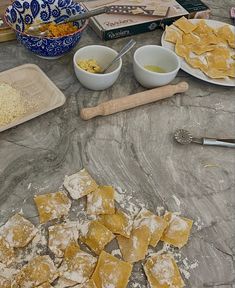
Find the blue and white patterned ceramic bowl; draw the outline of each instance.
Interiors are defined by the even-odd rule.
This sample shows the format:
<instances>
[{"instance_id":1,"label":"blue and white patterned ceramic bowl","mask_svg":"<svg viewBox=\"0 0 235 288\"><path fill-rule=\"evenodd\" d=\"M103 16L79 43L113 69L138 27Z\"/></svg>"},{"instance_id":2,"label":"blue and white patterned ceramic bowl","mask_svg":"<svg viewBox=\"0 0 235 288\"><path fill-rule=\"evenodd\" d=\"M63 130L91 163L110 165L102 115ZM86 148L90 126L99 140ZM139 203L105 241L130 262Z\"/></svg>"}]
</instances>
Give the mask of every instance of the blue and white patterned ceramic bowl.
<instances>
[{"instance_id":1,"label":"blue and white patterned ceramic bowl","mask_svg":"<svg viewBox=\"0 0 235 288\"><path fill-rule=\"evenodd\" d=\"M16 0L6 9L5 16L6 21L11 28L16 32L17 39L27 48L38 56L49 59L55 59L70 51L80 41L82 30L87 26L87 21L82 20L74 23L79 29L75 32L66 36L49 38L50 37L45 37L33 36L25 33L26 25L29 25L35 22L45 22L54 21L58 23L70 16L83 13L84 9L79 3L75 3L71 0Z\"/></svg>"}]
</instances>

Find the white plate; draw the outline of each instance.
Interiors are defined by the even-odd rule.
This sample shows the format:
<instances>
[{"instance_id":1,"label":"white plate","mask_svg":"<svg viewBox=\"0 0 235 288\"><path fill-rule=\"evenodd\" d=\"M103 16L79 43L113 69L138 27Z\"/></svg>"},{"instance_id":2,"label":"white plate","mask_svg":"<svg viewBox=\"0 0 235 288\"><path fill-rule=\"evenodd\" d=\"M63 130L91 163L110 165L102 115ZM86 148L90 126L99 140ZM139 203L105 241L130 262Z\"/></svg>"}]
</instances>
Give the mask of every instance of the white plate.
<instances>
[{"instance_id":1,"label":"white plate","mask_svg":"<svg viewBox=\"0 0 235 288\"><path fill-rule=\"evenodd\" d=\"M195 77L204 81L215 84L224 86L228 86L232 87L235 86L235 80L234 78L230 78L228 77L224 79L214 79L210 78L204 74L201 70L193 68L181 57L179 57L181 61L181 69L186 72ZM208 26L212 27L213 28L218 28L226 24L230 26L233 32L235 27L226 23L213 20L205 20ZM162 36L161 41L162 46L171 50L174 51L174 44L166 41L164 39L165 35L165 31ZM195 24L202 19L190 19L189 21Z\"/></svg>"}]
</instances>

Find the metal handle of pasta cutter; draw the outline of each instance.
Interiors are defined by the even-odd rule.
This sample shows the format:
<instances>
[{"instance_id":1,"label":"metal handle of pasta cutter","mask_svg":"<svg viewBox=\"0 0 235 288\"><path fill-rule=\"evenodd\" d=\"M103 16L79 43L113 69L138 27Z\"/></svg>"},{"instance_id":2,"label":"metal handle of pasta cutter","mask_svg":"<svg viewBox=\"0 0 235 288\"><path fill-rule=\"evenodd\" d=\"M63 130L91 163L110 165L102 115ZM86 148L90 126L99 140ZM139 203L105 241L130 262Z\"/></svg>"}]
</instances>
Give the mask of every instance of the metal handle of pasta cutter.
<instances>
[{"instance_id":1,"label":"metal handle of pasta cutter","mask_svg":"<svg viewBox=\"0 0 235 288\"><path fill-rule=\"evenodd\" d=\"M204 138L201 140L203 140L202 144L204 145L217 146L224 147L235 148L235 139L220 139L222 140L208 138Z\"/></svg>"}]
</instances>

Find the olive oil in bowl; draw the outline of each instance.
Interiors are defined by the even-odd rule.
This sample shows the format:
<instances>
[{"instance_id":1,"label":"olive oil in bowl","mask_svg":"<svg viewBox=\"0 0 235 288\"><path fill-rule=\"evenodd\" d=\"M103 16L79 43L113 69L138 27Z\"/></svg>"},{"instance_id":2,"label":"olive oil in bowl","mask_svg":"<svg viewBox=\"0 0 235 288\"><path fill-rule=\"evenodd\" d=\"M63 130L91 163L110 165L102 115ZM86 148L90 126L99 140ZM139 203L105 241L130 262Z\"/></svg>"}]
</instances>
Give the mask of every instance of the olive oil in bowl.
<instances>
[{"instance_id":1,"label":"olive oil in bowl","mask_svg":"<svg viewBox=\"0 0 235 288\"><path fill-rule=\"evenodd\" d=\"M166 73L167 71L161 67L156 65L148 65L144 66L145 69L150 71L153 72L162 73Z\"/></svg>"}]
</instances>

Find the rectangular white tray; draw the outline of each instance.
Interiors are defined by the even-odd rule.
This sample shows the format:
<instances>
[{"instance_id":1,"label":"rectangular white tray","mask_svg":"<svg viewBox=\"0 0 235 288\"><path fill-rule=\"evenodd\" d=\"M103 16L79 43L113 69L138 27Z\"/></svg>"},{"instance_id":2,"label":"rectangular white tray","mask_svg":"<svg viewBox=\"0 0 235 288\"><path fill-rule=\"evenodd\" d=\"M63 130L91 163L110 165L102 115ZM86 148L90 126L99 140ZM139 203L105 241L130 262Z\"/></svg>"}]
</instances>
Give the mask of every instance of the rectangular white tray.
<instances>
[{"instance_id":1,"label":"rectangular white tray","mask_svg":"<svg viewBox=\"0 0 235 288\"><path fill-rule=\"evenodd\" d=\"M26 64L0 73L0 82L6 83L10 85L21 92L28 102L32 102L34 110L29 110L27 114L6 125L0 125L0 132L6 130L36 117L45 113L61 106L65 103L66 99L64 95L56 86L37 65L31 64ZM10 96L9 99L10 102Z\"/></svg>"}]
</instances>

